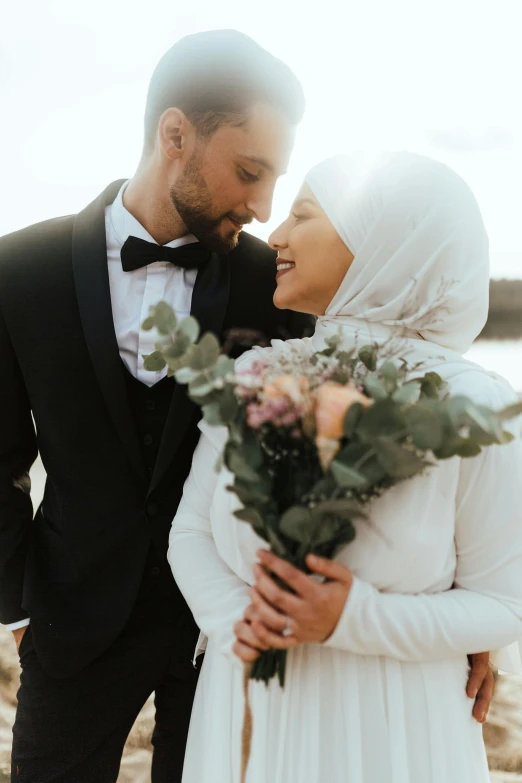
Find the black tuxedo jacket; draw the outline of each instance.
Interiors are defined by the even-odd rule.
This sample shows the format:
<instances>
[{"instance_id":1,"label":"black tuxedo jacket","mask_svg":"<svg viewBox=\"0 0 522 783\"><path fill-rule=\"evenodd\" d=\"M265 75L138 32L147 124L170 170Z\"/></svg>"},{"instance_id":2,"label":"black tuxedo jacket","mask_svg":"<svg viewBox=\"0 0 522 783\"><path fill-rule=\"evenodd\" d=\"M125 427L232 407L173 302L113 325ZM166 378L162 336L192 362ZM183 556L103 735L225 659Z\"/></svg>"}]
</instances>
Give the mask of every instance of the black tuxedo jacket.
<instances>
[{"instance_id":1,"label":"black tuxedo jacket","mask_svg":"<svg viewBox=\"0 0 522 783\"><path fill-rule=\"evenodd\" d=\"M11 623L29 616L36 650L46 671L56 678L74 674L108 647L124 627L136 599L151 542L166 557L168 536L198 437L199 412L181 387L175 387L152 479L147 475L126 393L126 387L112 317L106 253L105 206L113 201L122 182L114 183L79 215L64 217L37 224L0 239L0 623ZM277 310L271 301L275 285L275 254L264 242L243 233L237 248L227 255L213 255L208 265L198 273L191 309L204 331L211 330L221 338L234 328L244 328L263 333L267 338L299 336L311 327L309 317ZM29 494L28 472L39 450L47 475L43 501L34 517Z\"/></svg>"}]
</instances>

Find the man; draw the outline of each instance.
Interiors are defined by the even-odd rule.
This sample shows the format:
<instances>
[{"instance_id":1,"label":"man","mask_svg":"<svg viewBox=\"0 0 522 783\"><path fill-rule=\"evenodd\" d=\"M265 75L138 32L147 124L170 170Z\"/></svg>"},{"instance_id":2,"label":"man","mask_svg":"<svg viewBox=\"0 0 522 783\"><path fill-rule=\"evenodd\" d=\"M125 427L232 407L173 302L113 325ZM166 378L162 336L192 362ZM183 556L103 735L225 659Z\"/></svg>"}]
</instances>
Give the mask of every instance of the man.
<instances>
[{"instance_id":1,"label":"man","mask_svg":"<svg viewBox=\"0 0 522 783\"><path fill-rule=\"evenodd\" d=\"M245 329L268 338L298 336L307 329L307 318L273 308L275 256L264 243L239 231L253 219L268 221L276 178L285 170L304 103L301 88L289 69L245 36L230 30L184 38L165 55L152 77L146 106L144 151L137 172L130 181L113 183L83 213L30 227L0 240L0 621L12 629L19 644L22 676L14 733L12 783L108 783L116 780L125 739L144 701L155 690L156 706L152 776L154 783L180 782L187 728L197 675L191 660L198 632L165 561L168 535L198 437L198 411L172 379L143 369L143 355L152 352L151 335L140 328L151 304L166 299L180 316L193 313L204 328L224 337L232 330ZM27 475L39 449L48 476L43 500L33 520Z\"/></svg>"},{"instance_id":2,"label":"man","mask_svg":"<svg viewBox=\"0 0 522 783\"><path fill-rule=\"evenodd\" d=\"M224 338L231 329L247 329L268 338L302 335L307 323L306 317L276 310L271 301L275 284L275 256L265 243L240 231L251 220L268 221L275 181L285 171L304 104L301 86L288 68L247 37L229 30L187 37L167 52L153 75L147 99L143 154L136 174L128 183L116 182L80 214L32 226L0 240L0 618L20 641L22 679L14 735L12 780L22 783L102 783L116 780L125 739L144 701L155 691L157 708L152 779L157 783L180 781L186 735L197 674L191 662L198 632L166 561L168 535L198 437L198 411L172 379L143 369L143 355L152 352L151 334L139 328L153 303L166 299L181 317L193 312L204 329ZM27 475L39 449L48 476L43 500L33 522Z\"/></svg>"}]
</instances>

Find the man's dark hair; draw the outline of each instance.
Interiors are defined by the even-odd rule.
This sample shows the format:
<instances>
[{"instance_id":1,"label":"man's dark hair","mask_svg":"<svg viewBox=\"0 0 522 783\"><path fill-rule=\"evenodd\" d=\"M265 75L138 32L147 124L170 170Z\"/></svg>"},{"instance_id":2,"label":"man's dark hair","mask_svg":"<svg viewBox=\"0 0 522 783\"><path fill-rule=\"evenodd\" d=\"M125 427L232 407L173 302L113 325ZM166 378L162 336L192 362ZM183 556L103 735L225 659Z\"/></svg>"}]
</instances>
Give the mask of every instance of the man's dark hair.
<instances>
[{"instance_id":1,"label":"man's dark hair","mask_svg":"<svg viewBox=\"0 0 522 783\"><path fill-rule=\"evenodd\" d=\"M170 48L157 65L149 85L145 114L145 151L152 149L160 117L169 108L179 108L197 129L198 135L208 137L224 124L243 124L250 107L257 102L264 102L282 111L292 126L298 124L304 112L304 96L301 85L289 67L247 36L235 30L217 30L187 36Z\"/></svg>"}]
</instances>

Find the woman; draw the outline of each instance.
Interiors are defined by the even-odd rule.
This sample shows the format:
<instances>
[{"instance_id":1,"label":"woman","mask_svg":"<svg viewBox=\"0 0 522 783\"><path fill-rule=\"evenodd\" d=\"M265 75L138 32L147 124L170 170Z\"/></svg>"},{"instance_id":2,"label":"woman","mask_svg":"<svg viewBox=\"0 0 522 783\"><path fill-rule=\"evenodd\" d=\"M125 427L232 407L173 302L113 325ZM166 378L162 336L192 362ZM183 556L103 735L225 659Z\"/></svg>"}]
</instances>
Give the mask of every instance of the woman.
<instances>
[{"instance_id":1,"label":"woman","mask_svg":"<svg viewBox=\"0 0 522 783\"><path fill-rule=\"evenodd\" d=\"M486 783L489 779L480 725L471 717L471 703L465 692L468 653L514 645L496 654L501 667L522 672L516 641L522 634L522 526L520 522L522 441L490 448L474 459L445 461L425 475L395 487L371 506L372 526L359 525L356 540L343 551L335 563L309 562L313 570L330 578L324 585L296 572L266 552L251 528L232 516L238 501L226 489L231 475L213 472L224 438L222 431L201 425L203 433L172 530L169 557L174 575L208 641L193 712L183 783L236 783L239 779L240 745L243 705L241 661L253 660L267 645L289 648L286 686L250 684L254 726L248 783ZM497 408L514 398L508 384L461 358L485 324L488 300L488 241L475 199L464 182L446 166L409 153L384 154L372 162L346 156L329 160L311 170L287 220L270 238L278 253L276 305L319 315L314 337L291 344L307 352L322 348L325 339L340 332L344 346L397 339L410 363L441 373L453 392ZM260 560L295 586L295 596L280 591L256 562ZM281 341L269 349L252 351L240 360L241 365L262 354L289 349Z\"/></svg>"}]
</instances>

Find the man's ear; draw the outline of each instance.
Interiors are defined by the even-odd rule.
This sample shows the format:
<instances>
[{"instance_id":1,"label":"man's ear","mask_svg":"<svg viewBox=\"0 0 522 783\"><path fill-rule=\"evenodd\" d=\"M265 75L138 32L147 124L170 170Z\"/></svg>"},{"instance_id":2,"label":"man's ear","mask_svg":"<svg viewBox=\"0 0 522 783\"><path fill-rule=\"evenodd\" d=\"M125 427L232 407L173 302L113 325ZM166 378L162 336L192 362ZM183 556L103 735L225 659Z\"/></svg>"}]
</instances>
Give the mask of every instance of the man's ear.
<instances>
[{"instance_id":1,"label":"man's ear","mask_svg":"<svg viewBox=\"0 0 522 783\"><path fill-rule=\"evenodd\" d=\"M190 124L187 118L183 112L176 108L169 108L164 112L160 118L158 126L158 137L159 143L164 154L171 160L180 159L184 154L187 144L187 134Z\"/></svg>"}]
</instances>

